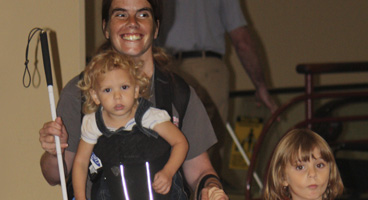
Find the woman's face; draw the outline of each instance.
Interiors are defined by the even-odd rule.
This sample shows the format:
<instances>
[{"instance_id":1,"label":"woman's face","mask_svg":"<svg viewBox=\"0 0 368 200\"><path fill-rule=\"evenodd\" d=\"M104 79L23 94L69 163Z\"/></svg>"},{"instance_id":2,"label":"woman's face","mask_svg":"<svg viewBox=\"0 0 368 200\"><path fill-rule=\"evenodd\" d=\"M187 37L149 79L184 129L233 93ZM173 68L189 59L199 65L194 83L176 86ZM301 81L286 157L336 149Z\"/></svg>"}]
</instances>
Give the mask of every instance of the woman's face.
<instances>
[{"instance_id":1,"label":"woman's face","mask_svg":"<svg viewBox=\"0 0 368 200\"><path fill-rule=\"evenodd\" d=\"M145 60L145 58L152 58L152 44L158 33L158 28L155 24L151 4L146 0L113 0L109 11L110 19L108 24L103 23L105 37L110 40L114 49L120 53L140 58L140 59Z\"/></svg>"}]
</instances>

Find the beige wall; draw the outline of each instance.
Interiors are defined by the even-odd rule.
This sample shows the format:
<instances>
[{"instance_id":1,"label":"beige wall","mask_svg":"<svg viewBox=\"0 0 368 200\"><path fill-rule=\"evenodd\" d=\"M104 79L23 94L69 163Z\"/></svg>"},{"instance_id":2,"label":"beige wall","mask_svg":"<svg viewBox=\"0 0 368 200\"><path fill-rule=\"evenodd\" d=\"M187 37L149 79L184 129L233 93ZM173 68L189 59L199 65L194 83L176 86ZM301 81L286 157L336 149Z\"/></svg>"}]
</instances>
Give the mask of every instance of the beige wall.
<instances>
[{"instance_id":1,"label":"beige wall","mask_svg":"<svg viewBox=\"0 0 368 200\"><path fill-rule=\"evenodd\" d=\"M368 1L362 0L349 1L341 0L325 0L295 1L291 0L275 1L265 1L248 0L242 1L245 8L245 13L252 26L256 32L263 46L268 70L270 74L272 85L277 87L300 86L304 84L303 76L296 73L295 68L297 64L302 63L327 62L341 62L368 61L368 28L367 24L368 14ZM356 76L352 75L322 76L321 84L346 83L358 79L358 81L367 81L367 73ZM234 66L236 82L235 89L249 89L253 88L243 70L238 66L238 62L234 59ZM232 51L230 56L234 56Z\"/></svg>"},{"instance_id":2,"label":"beige wall","mask_svg":"<svg viewBox=\"0 0 368 200\"><path fill-rule=\"evenodd\" d=\"M1 59L0 78L1 103L0 132L0 157L1 161L0 168L1 175L0 187L1 199L40 199L44 200L61 199L61 187L50 187L43 178L39 165L39 161L42 151L38 138L38 131L44 122L51 119L50 109L41 53L41 47L38 48L38 70L34 79L34 83L27 89L23 87L22 80L24 69L26 43L30 30L35 27L54 29L56 34L60 61L62 84L66 83L69 79L81 70L85 59L84 0L66 0L60 1L52 0L28 0L24 1L0 1L0 23L1 27L0 36ZM29 50L29 68L32 75L35 71L35 55L37 35L32 39ZM58 95L56 83L54 89L56 100Z\"/></svg>"}]
</instances>

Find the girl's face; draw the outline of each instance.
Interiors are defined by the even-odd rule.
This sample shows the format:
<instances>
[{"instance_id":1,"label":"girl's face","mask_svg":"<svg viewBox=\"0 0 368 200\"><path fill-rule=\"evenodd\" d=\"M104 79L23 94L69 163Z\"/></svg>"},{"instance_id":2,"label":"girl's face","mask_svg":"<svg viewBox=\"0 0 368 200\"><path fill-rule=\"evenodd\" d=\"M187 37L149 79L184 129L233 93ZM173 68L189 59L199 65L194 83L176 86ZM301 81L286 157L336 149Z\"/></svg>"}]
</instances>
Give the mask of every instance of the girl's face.
<instances>
[{"instance_id":1,"label":"girl's face","mask_svg":"<svg viewBox=\"0 0 368 200\"><path fill-rule=\"evenodd\" d=\"M110 126L115 127L114 122L122 122L124 126L125 123L135 116L134 109L132 109L135 104L139 94L139 86L135 84L135 82L131 76L128 70L119 69L115 69L108 72L104 75L99 76L97 82L96 87L90 91L92 97L94 101L97 105L102 105L103 109L103 115L105 123Z\"/></svg>"},{"instance_id":2,"label":"girl's face","mask_svg":"<svg viewBox=\"0 0 368 200\"><path fill-rule=\"evenodd\" d=\"M120 53L140 58L140 59L145 60L145 58L152 59L152 47L153 39L157 37L158 31L158 27L156 27L153 17L152 8L150 4L147 0L113 0L110 9L110 19L108 24L103 23L105 37L111 40L113 48Z\"/></svg>"},{"instance_id":3,"label":"girl's face","mask_svg":"<svg viewBox=\"0 0 368 200\"><path fill-rule=\"evenodd\" d=\"M288 186L291 195L293 200L321 200L323 195L326 190L328 183L330 171L330 167L328 163L321 158L321 154L319 149L315 148L313 151L313 155L309 160L305 162L301 161L296 161L295 165L288 163L285 169L285 179L283 182L283 186Z\"/></svg>"}]
</instances>

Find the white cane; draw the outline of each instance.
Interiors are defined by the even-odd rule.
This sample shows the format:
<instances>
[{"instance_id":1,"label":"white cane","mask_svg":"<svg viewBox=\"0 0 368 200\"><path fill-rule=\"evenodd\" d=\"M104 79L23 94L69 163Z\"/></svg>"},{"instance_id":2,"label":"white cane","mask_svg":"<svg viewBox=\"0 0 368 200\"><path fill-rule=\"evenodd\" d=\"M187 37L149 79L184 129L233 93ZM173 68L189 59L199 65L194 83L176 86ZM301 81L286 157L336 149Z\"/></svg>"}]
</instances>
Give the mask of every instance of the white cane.
<instances>
[{"instance_id":1,"label":"white cane","mask_svg":"<svg viewBox=\"0 0 368 200\"><path fill-rule=\"evenodd\" d=\"M47 86L49 95L50 107L51 110L52 120L56 120L56 113L54 96L53 89L52 77L51 68L48 45L47 34L46 32L42 30L40 36L42 51L44 67L45 74L46 76ZM67 200L67 195L65 179L64 167L63 162L60 143L60 139L59 136L55 136L55 140L57 156L57 157L60 179L62 189L63 199Z\"/></svg>"},{"instance_id":2,"label":"white cane","mask_svg":"<svg viewBox=\"0 0 368 200\"><path fill-rule=\"evenodd\" d=\"M229 123L226 124L227 129L229 132L238 149L245 161L248 166L250 165L250 161L245 152L237 137L236 136ZM263 186L261 181L256 172L253 172L253 176L257 183L260 189L261 191L263 187Z\"/></svg>"}]
</instances>

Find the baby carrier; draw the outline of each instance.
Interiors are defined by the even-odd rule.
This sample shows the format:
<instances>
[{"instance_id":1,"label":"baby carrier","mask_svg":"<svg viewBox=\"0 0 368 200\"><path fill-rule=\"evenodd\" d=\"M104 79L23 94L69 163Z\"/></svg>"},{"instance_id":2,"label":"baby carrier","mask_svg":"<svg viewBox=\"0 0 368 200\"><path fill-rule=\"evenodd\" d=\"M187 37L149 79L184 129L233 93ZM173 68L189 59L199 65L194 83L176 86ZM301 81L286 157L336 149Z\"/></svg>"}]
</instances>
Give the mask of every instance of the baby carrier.
<instances>
[{"instance_id":1,"label":"baby carrier","mask_svg":"<svg viewBox=\"0 0 368 200\"><path fill-rule=\"evenodd\" d=\"M104 176L100 171L98 175L93 177L93 191L103 190L108 188L108 184L101 184L101 180L110 177L110 185L115 183L120 186L119 192L118 190L111 191L121 194L125 192L120 190L120 188L124 190L124 182L121 176L116 176L123 172L127 178L138 171L150 169L150 177L154 176L155 172L160 171L168 159L170 154L164 153L171 147L162 138L158 137L157 139L157 144L163 144L153 150L157 153L155 161L148 162L143 159L134 159L141 164L139 168L136 164L130 163L133 159L124 164L119 161L119 157L124 157L124 155L117 156L104 165ZM172 107L173 104L178 113L179 117L179 121L178 128L181 129L182 123L190 97L190 89L183 79L175 74L164 72L155 67L154 85L155 89L155 96L161 98L156 98L156 107L167 111L172 118L173 114ZM175 200L188 199L187 195L184 188L184 181L180 170L174 175L171 189L168 195L162 195L154 199L171 199ZM142 183L147 182L147 173L141 173L145 176L135 176L132 178ZM130 189L132 195L135 192L142 193L143 196L147 196L147 190L143 193L141 187L134 187ZM68 195L70 199L73 197L72 181L68 178ZM141 121L136 119L137 125L133 132L144 132L148 129L145 129L139 125ZM108 140L114 141L115 138L120 137L116 135L117 136L105 137L100 137L99 142L104 140L109 144ZM92 193L92 199L95 199L97 193ZM133 145L139 144L135 141L133 142L128 142ZM145 197L143 198L130 198L133 199L151 199ZM121 199L126 199L121 195L116 195ZM99 145L95 145L95 149L98 151ZM149 139L153 139L154 135L151 135ZM80 74L80 80L83 76L83 73ZM147 137L149 137L145 134L138 134ZM103 154L103 151L96 154ZM152 157L147 154L146 157ZM136 137L134 140L138 140ZM95 187L101 187L98 189ZM110 170L105 170L107 168Z\"/></svg>"},{"instance_id":2,"label":"baby carrier","mask_svg":"<svg viewBox=\"0 0 368 200\"><path fill-rule=\"evenodd\" d=\"M140 99L135 118L136 124L131 131L120 129L112 132L107 129L103 122L101 109L96 112L96 120L98 128L103 134L99 138L94 150L95 155L100 158L103 164L103 170L97 181L93 184L92 193L92 200L108 198L119 200L124 199L126 200L131 199L159 199L161 200L170 199L171 191L165 195L158 194L152 188L151 184L156 173L162 169L167 162L170 155L170 145L154 131L143 127L141 121L144 114L152 104L144 99Z\"/></svg>"}]
</instances>

